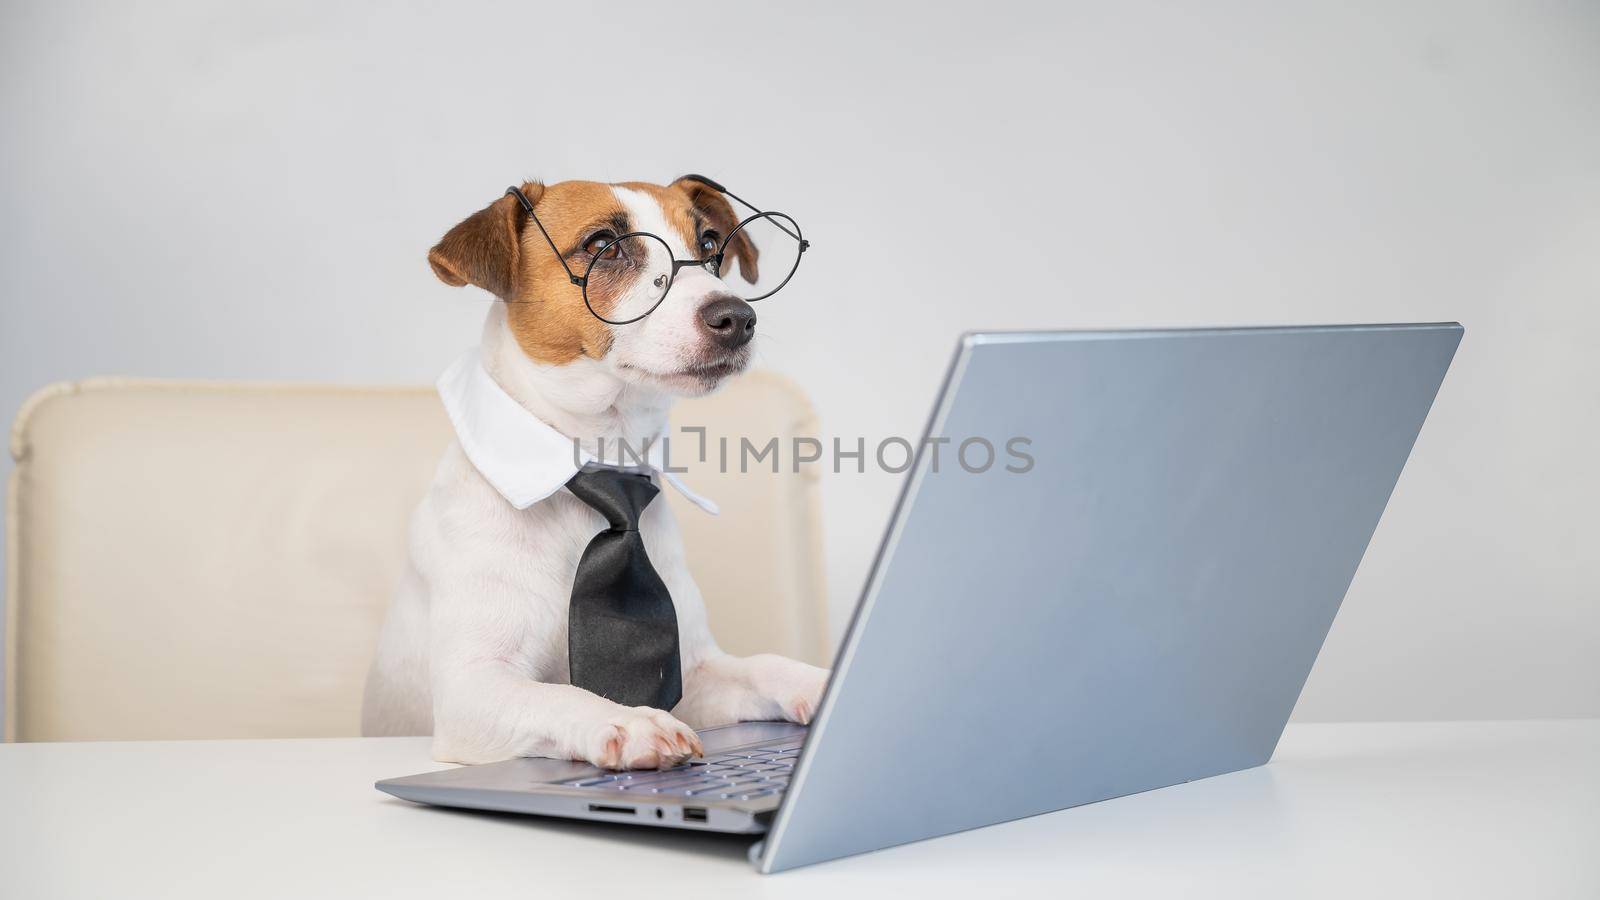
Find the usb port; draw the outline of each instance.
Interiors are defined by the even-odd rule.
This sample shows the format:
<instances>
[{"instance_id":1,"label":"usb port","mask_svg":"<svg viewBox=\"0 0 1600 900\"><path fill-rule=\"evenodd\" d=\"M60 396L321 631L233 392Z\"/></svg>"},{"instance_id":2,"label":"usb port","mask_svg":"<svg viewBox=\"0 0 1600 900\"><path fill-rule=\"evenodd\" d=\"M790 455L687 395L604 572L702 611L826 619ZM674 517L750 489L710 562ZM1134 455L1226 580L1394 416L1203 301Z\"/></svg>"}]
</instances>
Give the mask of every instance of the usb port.
<instances>
[{"instance_id":1,"label":"usb port","mask_svg":"<svg viewBox=\"0 0 1600 900\"><path fill-rule=\"evenodd\" d=\"M634 808L608 805L592 804L588 804L588 811L593 812L621 815L635 815L636 811Z\"/></svg>"},{"instance_id":2,"label":"usb port","mask_svg":"<svg viewBox=\"0 0 1600 900\"><path fill-rule=\"evenodd\" d=\"M708 812L706 808L690 807L683 808L683 817L685 822L698 822L703 823L708 820Z\"/></svg>"}]
</instances>

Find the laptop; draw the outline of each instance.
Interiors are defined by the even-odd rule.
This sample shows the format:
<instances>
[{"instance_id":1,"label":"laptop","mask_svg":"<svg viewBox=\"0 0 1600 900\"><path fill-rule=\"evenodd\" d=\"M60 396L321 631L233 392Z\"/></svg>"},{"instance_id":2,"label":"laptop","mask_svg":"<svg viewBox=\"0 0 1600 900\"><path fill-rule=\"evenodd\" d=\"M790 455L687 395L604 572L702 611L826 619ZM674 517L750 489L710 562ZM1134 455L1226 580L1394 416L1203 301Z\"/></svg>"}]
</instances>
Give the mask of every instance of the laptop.
<instances>
[{"instance_id":1,"label":"laptop","mask_svg":"<svg viewBox=\"0 0 1600 900\"><path fill-rule=\"evenodd\" d=\"M750 860L768 873L1258 766L1269 760L1462 337L1459 323L1240 329L975 333L960 341L811 726L746 722L702 732L705 756L665 771L612 772L569 761L522 759L380 781L378 790L422 803L758 836Z\"/></svg>"}]
</instances>

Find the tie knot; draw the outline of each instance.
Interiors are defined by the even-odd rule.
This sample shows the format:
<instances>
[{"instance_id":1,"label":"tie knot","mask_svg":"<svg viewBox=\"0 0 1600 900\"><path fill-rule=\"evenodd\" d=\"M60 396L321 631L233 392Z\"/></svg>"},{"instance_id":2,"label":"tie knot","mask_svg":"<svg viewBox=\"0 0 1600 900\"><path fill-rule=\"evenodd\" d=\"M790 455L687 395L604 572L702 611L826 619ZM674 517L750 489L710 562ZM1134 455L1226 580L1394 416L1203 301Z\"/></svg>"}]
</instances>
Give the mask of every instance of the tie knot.
<instances>
[{"instance_id":1,"label":"tie knot","mask_svg":"<svg viewBox=\"0 0 1600 900\"><path fill-rule=\"evenodd\" d=\"M637 531L640 516L659 492L648 475L605 468L585 468L573 476L566 485L573 494L603 515L614 531Z\"/></svg>"}]
</instances>

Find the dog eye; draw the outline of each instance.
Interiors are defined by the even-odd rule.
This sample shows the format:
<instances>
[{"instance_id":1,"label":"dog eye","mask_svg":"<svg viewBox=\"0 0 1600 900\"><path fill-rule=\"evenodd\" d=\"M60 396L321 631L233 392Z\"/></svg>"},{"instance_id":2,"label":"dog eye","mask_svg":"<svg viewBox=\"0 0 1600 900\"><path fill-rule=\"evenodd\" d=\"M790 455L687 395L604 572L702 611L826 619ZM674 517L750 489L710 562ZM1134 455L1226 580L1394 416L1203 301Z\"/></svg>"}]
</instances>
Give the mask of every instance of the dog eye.
<instances>
[{"instance_id":1,"label":"dog eye","mask_svg":"<svg viewBox=\"0 0 1600 900\"><path fill-rule=\"evenodd\" d=\"M591 256L598 256L607 248L611 246L615 239L615 234L608 230L603 230L590 235L583 244L583 250Z\"/></svg>"},{"instance_id":2,"label":"dog eye","mask_svg":"<svg viewBox=\"0 0 1600 900\"><path fill-rule=\"evenodd\" d=\"M720 234L713 230L709 230L702 234L700 238L699 249L703 256L709 256L715 253L720 245Z\"/></svg>"}]
</instances>

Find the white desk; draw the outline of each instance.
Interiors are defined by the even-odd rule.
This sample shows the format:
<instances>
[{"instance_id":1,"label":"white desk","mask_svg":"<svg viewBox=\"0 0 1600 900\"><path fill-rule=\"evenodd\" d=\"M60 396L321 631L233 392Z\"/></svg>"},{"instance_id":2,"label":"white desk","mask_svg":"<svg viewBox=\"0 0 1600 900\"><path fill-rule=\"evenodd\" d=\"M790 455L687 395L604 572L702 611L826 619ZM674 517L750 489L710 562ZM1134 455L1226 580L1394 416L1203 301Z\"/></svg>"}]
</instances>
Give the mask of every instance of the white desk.
<instances>
[{"instance_id":1,"label":"white desk","mask_svg":"<svg viewBox=\"0 0 1600 900\"><path fill-rule=\"evenodd\" d=\"M851 895L934 896L1213 896L1600 897L1600 720L1572 721L1292 726L1267 767L767 877L756 875L743 859L747 840L610 825L434 810L397 801L371 789L374 780L433 768L423 739L372 739L0 745L0 898L369 896L384 898L779 896L832 900Z\"/></svg>"}]
</instances>

